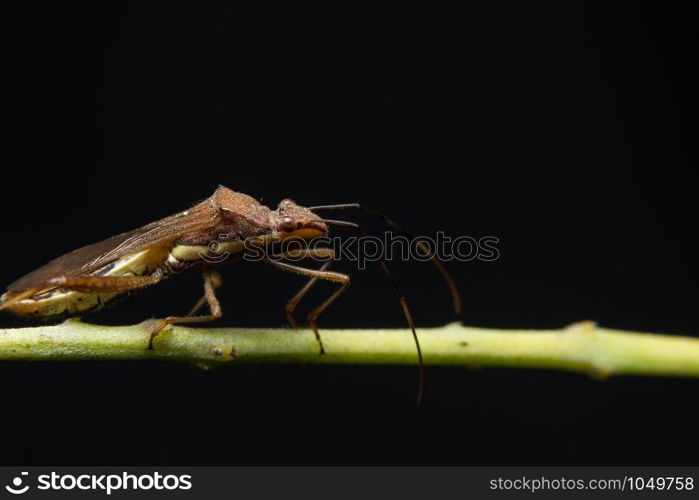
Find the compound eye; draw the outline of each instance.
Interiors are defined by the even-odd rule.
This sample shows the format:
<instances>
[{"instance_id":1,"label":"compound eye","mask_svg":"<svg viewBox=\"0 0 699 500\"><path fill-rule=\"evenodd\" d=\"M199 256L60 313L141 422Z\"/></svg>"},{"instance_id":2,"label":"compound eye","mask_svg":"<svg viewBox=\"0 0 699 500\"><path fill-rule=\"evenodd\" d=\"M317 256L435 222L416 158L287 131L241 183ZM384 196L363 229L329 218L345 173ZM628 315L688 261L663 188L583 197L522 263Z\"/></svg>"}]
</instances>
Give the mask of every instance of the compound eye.
<instances>
[{"instance_id":1,"label":"compound eye","mask_svg":"<svg viewBox=\"0 0 699 500\"><path fill-rule=\"evenodd\" d=\"M281 230L286 232L290 232L296 230L297 226L296 222L290 217L284 217L281 222Z\"/></svg>"}]
</instances>

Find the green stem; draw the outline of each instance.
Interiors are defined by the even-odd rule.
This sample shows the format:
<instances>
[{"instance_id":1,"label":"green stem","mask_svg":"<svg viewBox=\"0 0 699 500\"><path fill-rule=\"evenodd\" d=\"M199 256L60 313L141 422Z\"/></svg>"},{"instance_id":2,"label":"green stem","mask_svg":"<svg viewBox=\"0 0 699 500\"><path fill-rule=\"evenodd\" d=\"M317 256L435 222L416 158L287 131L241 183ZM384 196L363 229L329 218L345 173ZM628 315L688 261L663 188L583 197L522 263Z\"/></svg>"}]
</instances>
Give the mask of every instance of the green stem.
<instances>
[{"instance_id":1,"label":"green stem","mask_svg":"<svg viewBox=\"0 0 699 500\"><path fill-rule=\"evenodd\" d=\"M318 347L311 332L279 329L218 328L206 329L177 326L157 336L154 350L146 350L149 324L111 327L94 325L71 320L59 325L0 330L0 360L126 360L147 359L180 361L207 365L224 364L296 363L353 364L416 364L414 341L406 329L322 330L327 355L318 356ZM699 339L695 338L621 331L601 328L589 321L558 330L504 330L468 327L452 324L438 328L418 329L426 365L516 367L568 370L602 377L614 374L639 375L659 375L699 377Z\"/></svg>"}]
</instances>

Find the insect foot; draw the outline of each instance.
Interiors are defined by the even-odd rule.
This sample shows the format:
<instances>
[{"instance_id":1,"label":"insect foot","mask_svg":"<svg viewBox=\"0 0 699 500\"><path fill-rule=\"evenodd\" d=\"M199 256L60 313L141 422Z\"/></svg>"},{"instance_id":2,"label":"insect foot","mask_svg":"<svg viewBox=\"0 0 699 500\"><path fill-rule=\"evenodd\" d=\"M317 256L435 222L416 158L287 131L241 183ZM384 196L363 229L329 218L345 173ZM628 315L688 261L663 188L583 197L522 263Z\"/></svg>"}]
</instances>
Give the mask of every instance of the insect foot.
<instances>
[{"instance_id":1,"label":"insect foot","mask_svg":"<svg viewBox=\"0 0 699 500\"><path fill-rule=\"evenodd\" d=\"M161 320L151 319L145 321L141 324L148 333L149 331L149 337L147 349L152 350L154 349L153 344L155 339L162 330L171 325L171 323L166 320Z\"/></svg>"},{"instance_id":2,"label":"insect foot","mask_svg":"<svg viewBox=\"0 0 699 500\"><path fill-rule=\"evenodd\" d=\"M308 316L308 321L310 326L314 333L317 342L319 346L319 355L325 355L325 350L324 345L319 332L317 324L317 314L313 312Z\"/></svg>"},{"instance_id":3,"label":"insect foot","mask_svg":"<svg viewBox=\"0 0 699 500\"><path fill-rule=\"evenodd\" d=\"M573 323L565 327L565 331L570 332L590 332L594 331L597 327L597 323L593 321L588 320Z\"/></svg>"}]
</instances>

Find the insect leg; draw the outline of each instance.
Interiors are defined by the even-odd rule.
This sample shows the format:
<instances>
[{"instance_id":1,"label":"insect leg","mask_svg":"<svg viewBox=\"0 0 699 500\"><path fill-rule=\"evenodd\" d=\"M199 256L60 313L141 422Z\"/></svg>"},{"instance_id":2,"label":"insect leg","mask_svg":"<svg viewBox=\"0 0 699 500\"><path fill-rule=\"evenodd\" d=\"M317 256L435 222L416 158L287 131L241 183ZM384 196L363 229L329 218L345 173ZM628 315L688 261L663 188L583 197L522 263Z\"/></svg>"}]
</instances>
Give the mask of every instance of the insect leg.
<instances>
[{"instance_id":1,"label":"insect leg","mask_svg":"<svg viewBox=\"0 0 699 500\"><path fill-rule=\"evenodd\" d=\"M148 349L153 349L153 342L156 336L166 327L172 324L195 323L200 323L209 322L217 319L222 316L222 311L220 303L215 294L216 289L222 285L222 280L220 274L210 265L203 265L204 287L205 295L194 307L187 316L168 316L152 331L149 340ZM210 311L210 315L193 316L200 309L204 302L208 303Z\"/></svg>"},{"instance_id":2,"label":"insect leg","mask_svg":"<svg viewBox=\"0 0 699 500\"><path fill-rule=\"evenodd\" d=\"M54 287L59 287L84 293L118 292L124 292L155 284L162 280L163 276L159 274L155 274L150 276L103 276L59 277L48 280L39 286L29 290L24 291L8 298L0 305L0 309L4 309L11 306L16 303L32 297L38 293Z\"/></svg>"},{"instance_id":3,"label":"insect leg","mask_svg":"<svg viewBox=\"0 0 699 500\"><path fill-rule=\"evenodd\" d=\"M313 330L320 343L320 335L317 324L317 319L323 311L329 307L337 298L348 289L351 283L349 276L345 275L346 280L342 282L342 286L337 290L319 306L309 313L307 318L310 326ZM320 353L324 355L324 349L321 342L320 345Z\"/></svg>"},{"instance_id":4,"label":"insect leg","mask_svg":"<svg viewBox=\"0 0 699 500\"><path fill-rule=\"evenodd\" d=\"M386 260L380 257L378 262L387 277L391 280L394 290L399 298L400 304L409 327L413 336L416 348L419 366L419 384L418 389L417 404L420 405L424 391L424 363L422 353L413 318L405 296L400 287L394 274L391 270ZM367 233L358 224L350 222L344 221L324 219L317 219L318 221L337 226L351 228L356 230L360 238L366 237Z\"/></svg>"},{"instance_id":5,"label":"insect leg","mask_svg":"<svg viewBox=\"0 0 699 500\"><path fill-rule=\"evenodd\" d=\"M186 316L194 316L207 302L206 294L204 294L192 308L187 314Z\"/></svg>"},{"instance_id":6,"label":"insect leg","mask_svg":"<svg viewBox=\"0 0 699 500\"><path fill-rule=\"evenodd\" d=\"M297 292L285 305L285 311L287 320L293 329L298 329L299 325L295 319L293 313L301 300L315 284L319 279L316 277L312 277L304 286L304 287ZM327 270L333 262L329 261L323 264L318 270L322 272Z\"/></svg>"},{"instance_id":7,"label":"insect leg","mask_svg":"<svg viewBox=\"0 0 699 500\"><path fill-rule=\"evenodd\" d=\"M328 259L318 270L322 272L327 270L332 263L335 253L333 249L329 248L318 248L316 249L305 249L298 251L290 252L286 252L273 256L274 259L293 258L319 258ZM293 313L301 300L315 284L318 280L318 277L313 277L285 304L285 309L287 320L293 329L298 329L299 325L295 319Z\"/></svg>"},{"instance_id":8,"label":"insect leg","mask_svg":"<svg viewBox=\"0 0 699 500\"><path fill-rule=\"evenodd\" d=\"M319 344L321 354L325 353L324 347L319 332L317 325L317 317L340 296L351 284L350 277L345 274L330 271L310 269L285 263L266 259L268 263L283 270L292 272L313 278L322 279L338 283L341 283L341 287L322 304L311 312L308 317L309 323Z\"/></svg>"},{"instance_id":9,"label":"insect leg","mask_svg":"<svg viewBox=\"0 0 699 500\"><path fill-rule=\"evenodd\" d=\"M205 293L190 310L187 314L187 316L194 316L201 308L205 306L208 301ZM213 268L210 269L211 277L214 281L214 289L219 288L223 285L223 280L220 275L218 271Z\"/></svg>"},{"instance_id":10,"label":"insect leg","mask_svg":"<svg viewBox=\"0 0 699 500\"><path fill-rule=\"evenodd\" d=\"M0 304L0 310L4 309L11 306L16 303L31 297L43 290L45 288L35 288L26 290L15 295L11 295L9 292L0 297L0 301L3 301Z\"/></svg>"},{"instance_id":11,"label":"insect leg","mask_svg":"<svg viewBox=\"0 0 699 500\"><path fill-rule=\"evenodd\" d=\"M187 314L187 317L196 315L197 312L208 302L206 292L192 308ZM219 273L215 269L211 268L210 270L212 273L212 279L214 279L214 287L215 289L219 288L222 284L222 279Z\"/></svg>"},{"instance_id":12,"label":"insect leg","mask_svg":"<svg viewBox=\"0 0 699 500\"><path fill-rule=\"evenodd\" d=\"M462 301L457 287L452 276L442 263L431 251L428 246L414 236L411 232L384 215L370 208L358 203L340 204L307 207L310 211L321 210L357 210L379 218L402 234L412 242L415 241L419 250L430 259L432 263L445 280L451 293L454 311L457 316L461 315L462 309Z\"/></svg>"}]
</instances>

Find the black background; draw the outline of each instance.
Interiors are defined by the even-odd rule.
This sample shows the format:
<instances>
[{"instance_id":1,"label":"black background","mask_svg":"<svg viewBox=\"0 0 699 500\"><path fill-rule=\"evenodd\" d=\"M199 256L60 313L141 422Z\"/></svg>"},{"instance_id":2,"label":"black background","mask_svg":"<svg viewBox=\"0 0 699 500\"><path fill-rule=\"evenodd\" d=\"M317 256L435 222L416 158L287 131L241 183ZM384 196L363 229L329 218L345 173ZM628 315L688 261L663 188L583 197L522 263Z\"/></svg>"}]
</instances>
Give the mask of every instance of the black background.
<instances>
[{"instance_id":1,"label":"black background","mask_svg":"<svg viewBox=\"0 0 699 500\"><path fill-rule=\"evenodd\" d=\"M589 3L529 2L468 3L459 8L349 3L238 5L234 2L178 5L4 4L2 19L2 250L1 283L8 283L59 254L181 210L210 195L219 183L275 205L286 196L305 204L359 201L391 215L418 233L499 237L499 261L450 264L465 299L464 323L491 327L554 328L589 318L609 327L697 335L697 270L697 8L688 2ZM206 373L187 366L146 363L5 363L0 366L2 464L696 464L699 382L694 380L620 377L601 382L581 375L545 371L429 369L424 406L415 409L415 367L237 367ZM223 326L285 326L282 304L303 280L260 264L244 263L224 267ZM340 263L353 277L353 288L321 319L321 327L403 326L402 314L388 283L375 266L362 272ZM189 272L90 319L126 323L186 311L200 293L200 275ZM447 290L428 264L407 263L396 266L419 325L436 326L453 320ZM322 284L305 305L316 303L332 287ZM376 221L356 216L375 231L385 230ZM2 326L26 324L4 315Z\"/></svg>"}]
</instances>

